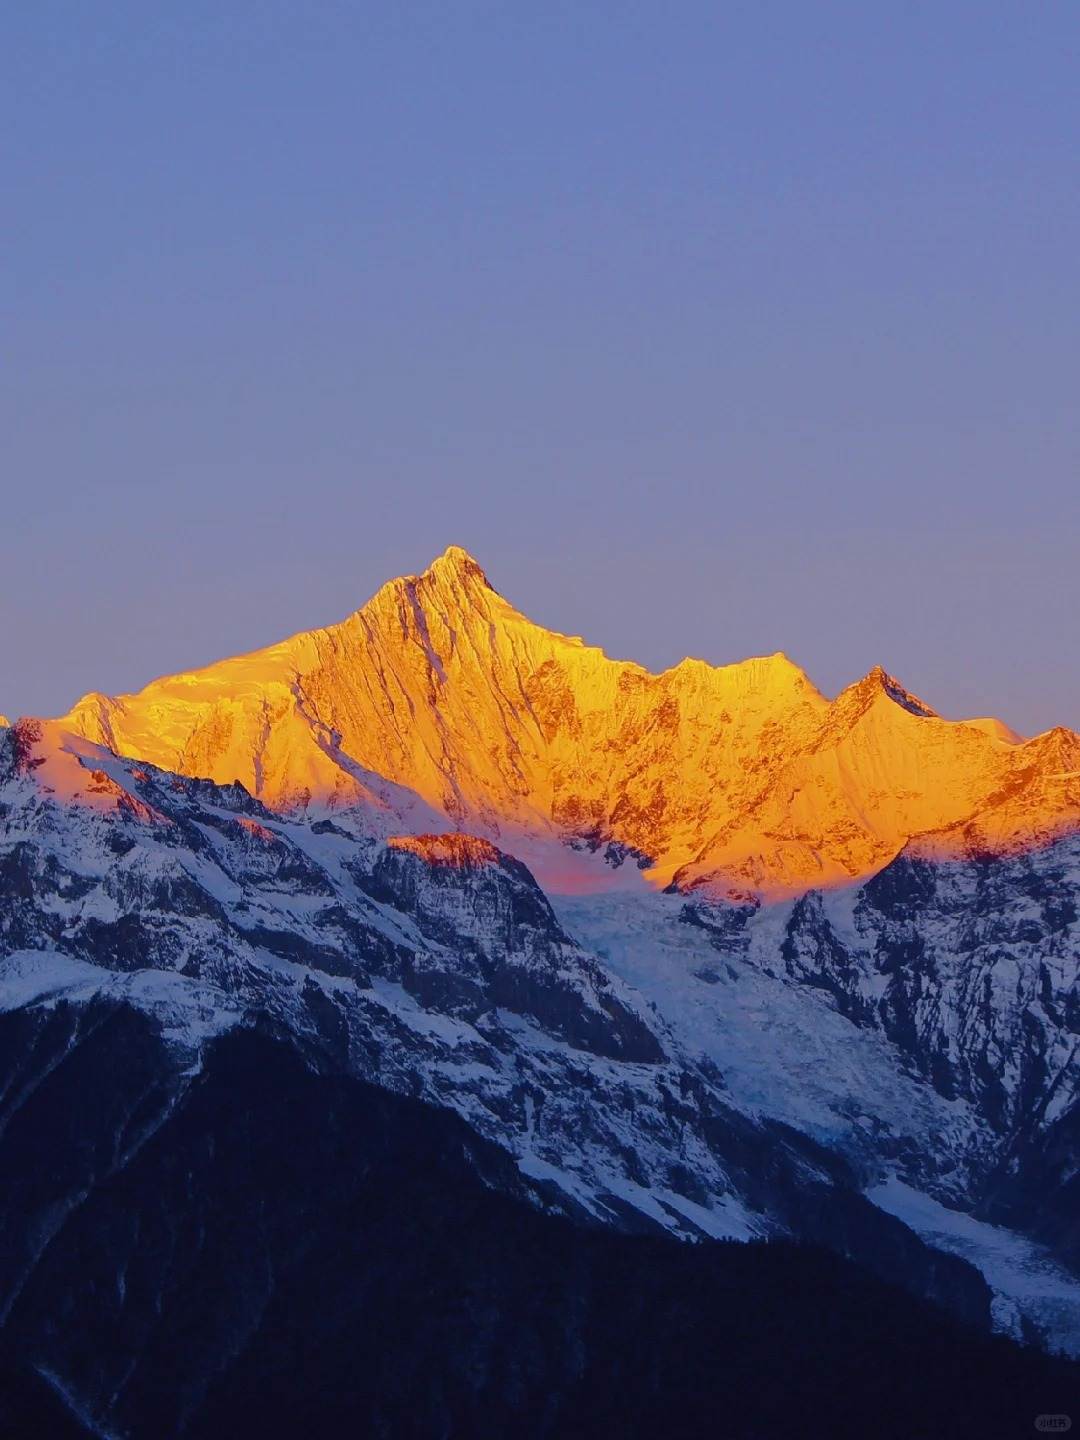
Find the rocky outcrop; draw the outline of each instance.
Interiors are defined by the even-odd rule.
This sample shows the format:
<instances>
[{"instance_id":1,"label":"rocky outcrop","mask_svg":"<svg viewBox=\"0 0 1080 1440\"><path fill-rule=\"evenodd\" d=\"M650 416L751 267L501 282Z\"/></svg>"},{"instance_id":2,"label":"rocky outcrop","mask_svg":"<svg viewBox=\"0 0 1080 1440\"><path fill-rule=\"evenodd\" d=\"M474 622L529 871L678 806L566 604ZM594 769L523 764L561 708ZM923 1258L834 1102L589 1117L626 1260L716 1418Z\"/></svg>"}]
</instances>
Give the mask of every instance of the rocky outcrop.
<instances>
[{"instance_id":1,"label":"rocky outcrop","mask_svg":"<svg viewBox=\"0 0 1080 1440\"><path fill-rule=\"evenodd\" d=\"M488 1004L527 1016L573 1045L624 1060L653 1063L665 1058L660 1042L641 1017L620 998L602 969L563 932L547 899L525 866L474 836L448 835L392 838L365 877L360 867L354 873L367 891L414 916L424 932L455 952L454 983L458 986L471 968L476 973L476 993Z\"/></svg>"},{"instance_id":2,"label":"rocky outcrop","mask_svg":"<svg viewBox=\"0 0 1080 1440\"><path fill-rule=\"evenodd\" d=\"M1066 1217L1080 1080L1080 838L1067 837L1012 855L975 854L964 860L942 860L933 837L914 844L863 886L835 894L811 892L786 907L778 934L775 915L746 907L698 903L687 906L687 918L709 935L714 947L817 994L857 1028L881 1033L907 1068L947 1101L968 1104L989 1138L967 1179L967 1204L1057 1243L1075 1260L1076 1238ZM939 1146L942 1169L962 1162L948 1141L927 1137L927 1152Z\"/></svg>"}]
</instances>

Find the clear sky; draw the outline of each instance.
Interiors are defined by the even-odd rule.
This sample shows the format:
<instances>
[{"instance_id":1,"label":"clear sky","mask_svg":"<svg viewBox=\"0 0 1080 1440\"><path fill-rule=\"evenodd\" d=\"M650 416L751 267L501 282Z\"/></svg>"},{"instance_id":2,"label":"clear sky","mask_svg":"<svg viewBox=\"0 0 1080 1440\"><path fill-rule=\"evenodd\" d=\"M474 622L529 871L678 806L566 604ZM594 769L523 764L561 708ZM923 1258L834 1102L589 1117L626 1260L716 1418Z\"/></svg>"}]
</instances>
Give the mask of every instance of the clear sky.
<instances>
[{"instance_id":1,"label":"clear sky","mask_svg":"<svg viewBox=\"0 0 1080 1440\"><path fill-rule=\"evenodd\" d=\"M726 3L218 0L36 0L6 7L0 37L3 222L0 226L0 712L57 713L88 688L116 690L344 616L390 576L418 569L452 541L473 551L499 589L536 619L659 669L688 653L719 662L783 648L831 693L879 662L947 715L997 713L1024 732L1080 721L1080 9L1076 1L754 0Z\"/></svg>"}]
</instances>

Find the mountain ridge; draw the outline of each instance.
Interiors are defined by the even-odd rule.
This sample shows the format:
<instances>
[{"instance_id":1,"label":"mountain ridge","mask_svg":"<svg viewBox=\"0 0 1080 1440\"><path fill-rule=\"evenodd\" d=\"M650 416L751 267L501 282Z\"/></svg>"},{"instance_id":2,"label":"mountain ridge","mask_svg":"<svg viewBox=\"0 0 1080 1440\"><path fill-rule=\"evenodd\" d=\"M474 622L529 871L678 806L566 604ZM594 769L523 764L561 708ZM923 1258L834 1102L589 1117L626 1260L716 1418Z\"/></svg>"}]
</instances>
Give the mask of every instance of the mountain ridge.
<instances>
[{"instance_id":1,"label":"mountain ridge","mask_svg":"<svg viewBox=\"0 0 1080 1440\"><path fill-rule=\"evenodd\" d=\"M236 780L276 811L359 808L377 834L462 830L481 835L529 863L546 885L600 888L625 878L570 855L622 846L636 854L650 883L772 898L855 881L877 871L917 835L951 836L1011 794L1010 818L985 843L1013 846L1080 825L1079 738L1063 729L1024 742L999 721L947 721L879 665L830 701L783 651L718 667L690 657L658 673L530 621L493 587L479 563L453 545L422 573L390 580L346 620L210 666L159 678L132 695L85 695L58 724L119 753L224 784ZM1049 761L1049 736L1059 736L1061 763ZM1057 787L1045 783L1049 762L1066 778Z\"/></svg>"}]
</instances>

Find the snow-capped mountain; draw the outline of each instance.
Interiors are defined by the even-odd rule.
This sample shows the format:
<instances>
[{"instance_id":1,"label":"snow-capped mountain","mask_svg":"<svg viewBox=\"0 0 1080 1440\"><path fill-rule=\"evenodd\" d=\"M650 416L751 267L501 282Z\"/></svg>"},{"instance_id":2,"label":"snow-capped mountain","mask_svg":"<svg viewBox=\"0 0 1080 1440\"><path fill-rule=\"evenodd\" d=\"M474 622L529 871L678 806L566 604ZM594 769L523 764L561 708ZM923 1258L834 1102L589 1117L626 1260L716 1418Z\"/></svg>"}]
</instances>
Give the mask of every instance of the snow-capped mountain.
<instances>
[{"instance_id":1,"label":"snow-capped mountain","mask_svg":"<svg viewBox=\"0 0 1080 1440\"><path fill-rule=\"evenodd\" d=\"M257 1028L287 1042L320 1074L341 1074L448 1109L513 1162L515 1183L537 1208L622 1230L659 1229L685 1238L791 1236L820 1242L966 1316L1080 1352L1080 1236L1075 1222L1080 1010L1080 736L1060 729L1024 742L997 721L946 722L881 669L829 700L783 655L717 668L690 659L659 676L529 622L496 593L474 560L452 548L421 576L393 581L344 623L120 697L88 695L61 721L22 720L0 731L0 1006L74 1054L103 1014L134 1012L156 1038L159 1089L175 1104L222 1036ZM126 1167L166 1117L121 1134L94 1181L64 1182L8 1227L20 1234L0 1304L12 1307L85 1186ZM35 1085L31 1060L5 1091L14 1114Z\"/></svg>"}]
</instances>

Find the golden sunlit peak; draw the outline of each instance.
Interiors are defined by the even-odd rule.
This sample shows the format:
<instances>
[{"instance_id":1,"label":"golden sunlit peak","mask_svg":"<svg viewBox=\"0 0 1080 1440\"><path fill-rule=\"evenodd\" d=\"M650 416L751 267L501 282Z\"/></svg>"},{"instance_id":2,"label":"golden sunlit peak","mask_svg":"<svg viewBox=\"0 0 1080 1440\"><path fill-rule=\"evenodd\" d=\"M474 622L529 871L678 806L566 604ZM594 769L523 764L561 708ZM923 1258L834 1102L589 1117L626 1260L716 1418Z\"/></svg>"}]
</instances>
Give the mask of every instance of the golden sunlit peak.
<instances>
[{"instance_id":1,"label":"golden sunlit peak","mask_svg":"<svg viewBox=\"0 0 1080 1440\"><path fill-rule=\"evenodd\" d=\"M484 586L489 584L485 573L477 561L462 547L450 544L444 552L431 563L421 578L432 577L444 578L456 581L471 579L479 580Z\"/></svg>"},{"instance_id":2,"label":"golden sunlit peak","mask_svg":"<svg viewBox=\"0 0 1080 1440\"><path fill-rule=\"evenodd\" d=\"M370 616L386 605L395 608L403 603L411 608L425 603L424 597L440 593L443 608L452 597L471 608L486 609L489 598L498 596L479 563L462 547L452 544L419 573L406 573L389 580L351 618Z\"/></svg>"},{"instance_id":3,"label":"golden sunlit peak","mask_svg":"<svg viewBox=\"0 0 1080 1440\"><path fill-rule=\"evenodd\" d=\"M862 680L850 689L860 694L881 692L895 703L912 714L924 718L938 718L937 712L908 690L880 664L874 666Z\"/></svg>"},{"instance_id":4,"label":"golden sunlit peak","mask_svg":"<svg viewBox=\"0 0 1080 1440\"><path fill-rule=\"evenodd\" d=\"M157 680L137 695L84 697L63 727L113 752L226 784L237 780L274 811L359 807L379 833L414 836L394 844L438 865L493 863L488 842L436 839L444 828L495 836L506 853L525 859L556 847L558 884L576 884L570 869L598 836L649 860L641 883L716 887L776 896L859 878L885 865L912 836L964 825L994 809L994 834L1037 838L1079 822L1080 738L1060 730L1025 745L1002 743L1003 726L946 722L879 665L831 702L783 651L715 667L691 656L660 676L533 623L490 587L478 562L461 546L451 546L423 572L390 581L350 620L193 673Z\"/></svg>"},{"instance_id":5,"label":"golden sunlit peak","mask_svg":"<svg viewBox=\"0 0 1080 1440\"><path fill-rule=\"evenodd\" d=\"M782 649L764 656L753 657L752 662L741 663L756 663L763 668L767 669L778 675L784 675L806 679L806 675L801 666L794 661Z\"/></svg>"}]
</instances>

